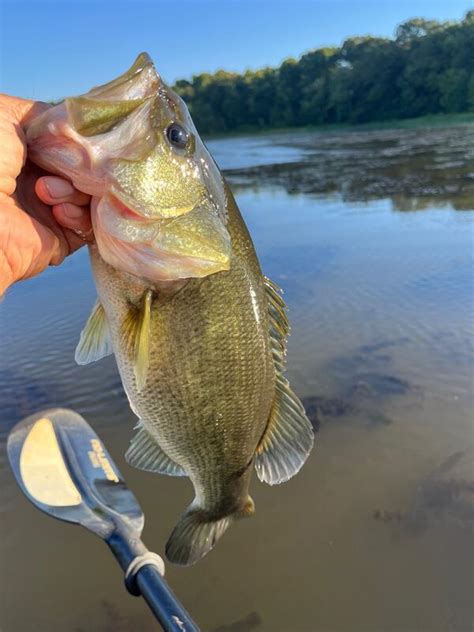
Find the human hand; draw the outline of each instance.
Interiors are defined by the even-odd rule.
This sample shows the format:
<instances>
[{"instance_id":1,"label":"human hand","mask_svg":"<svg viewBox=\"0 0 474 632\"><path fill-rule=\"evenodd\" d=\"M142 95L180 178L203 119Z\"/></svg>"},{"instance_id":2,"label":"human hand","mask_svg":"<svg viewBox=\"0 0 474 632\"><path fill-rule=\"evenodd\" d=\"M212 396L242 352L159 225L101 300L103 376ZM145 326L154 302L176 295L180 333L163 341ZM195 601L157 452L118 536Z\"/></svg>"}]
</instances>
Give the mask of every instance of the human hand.
<instances>
[{"instance_id":1,"label":"human hand","mask_svg":"<svg viewBox=\"0 0 474 632\"><path fill-rule=\"evenodd\" d=\"M59 265L64 259L93 238L90 216L89 196L76 190L71 183L62 178L48 174L26 160L26 145L23 127L26 122L49 106L41 103L0 94L0 296L16 281L37 275L50 265Z\"/></svg>"}]
</instances>

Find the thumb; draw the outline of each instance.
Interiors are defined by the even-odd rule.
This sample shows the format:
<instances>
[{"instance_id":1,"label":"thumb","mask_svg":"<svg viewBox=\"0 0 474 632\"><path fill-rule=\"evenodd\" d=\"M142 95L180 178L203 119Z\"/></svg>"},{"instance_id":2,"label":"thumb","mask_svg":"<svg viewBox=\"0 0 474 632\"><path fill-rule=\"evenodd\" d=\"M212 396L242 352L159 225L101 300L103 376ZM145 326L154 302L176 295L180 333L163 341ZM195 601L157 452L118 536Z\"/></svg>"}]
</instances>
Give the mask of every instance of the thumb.
<instances>
[{"instance_id":1,"label":"thumb","mask_svg":"<svg viewBox=\"0 0 474 632\"><path fill-rule=\"evenodd\" d=\"M27 123L30 119L44 111L51 106L43 102L11 96L4 94L0 94L0 104L11 112L15 120L22 125Z\"/></svg>"}]
</instances>

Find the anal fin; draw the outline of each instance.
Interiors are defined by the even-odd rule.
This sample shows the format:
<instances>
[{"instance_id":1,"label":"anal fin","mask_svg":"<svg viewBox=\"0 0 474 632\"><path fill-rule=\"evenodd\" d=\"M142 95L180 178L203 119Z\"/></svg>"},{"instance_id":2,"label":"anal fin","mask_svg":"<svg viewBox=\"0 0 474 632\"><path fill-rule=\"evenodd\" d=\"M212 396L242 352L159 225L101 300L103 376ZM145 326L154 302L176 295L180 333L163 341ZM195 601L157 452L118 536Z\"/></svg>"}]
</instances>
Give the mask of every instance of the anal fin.
<instances>
[{"instance_id":1,"label":"anal fin","mask_svg":"<svg viewBox=\"0 0 474 632\"><path fill-rule=\"evenodd\" d=\"M75 357L77 364L84 365L107 356L113 353L108 326L104 309L100 302L96 301L93 309L81 333L79 342L76 348Z\"/></svg>"},{"instance_id":2,"label":"anal fin","mask_svg":"<svg viewBox=\"0 0 474 632\"><path fill-rule=\"evenodd\" d=\"M157 442L143 426L143 422L139 422L138 430L133 438L125 455L127 462L134 467L147 471L158 473L170 476L187 476L182 467L165 454Z\"/></svg>"}]
</instances>

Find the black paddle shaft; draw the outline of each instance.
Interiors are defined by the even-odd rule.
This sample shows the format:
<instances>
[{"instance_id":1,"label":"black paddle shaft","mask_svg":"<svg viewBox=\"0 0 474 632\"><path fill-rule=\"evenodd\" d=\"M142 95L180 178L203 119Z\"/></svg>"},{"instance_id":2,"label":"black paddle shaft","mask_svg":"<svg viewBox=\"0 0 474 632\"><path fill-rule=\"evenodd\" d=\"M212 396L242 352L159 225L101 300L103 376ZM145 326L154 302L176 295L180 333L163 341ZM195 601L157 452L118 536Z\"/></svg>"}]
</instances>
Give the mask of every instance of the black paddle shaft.
<instances>
[{"instance_id":1,"label":"black paddle shaft","mask_svg":"<svg viewBox=\"0 0 474 632\"><path fill-rule=\"evenodd\" d=\"M200 632L188 613L176 598L167 583L158 570L153 564L147 564L138 570L135 577L136 590L131 590L127 587L132 594L142 595L153 613L166 632ZM122 528L116 529L106 541L125 573L131 562L137 557L149 552L139 537L132 531Z\"/></svg>"}]
</instances>

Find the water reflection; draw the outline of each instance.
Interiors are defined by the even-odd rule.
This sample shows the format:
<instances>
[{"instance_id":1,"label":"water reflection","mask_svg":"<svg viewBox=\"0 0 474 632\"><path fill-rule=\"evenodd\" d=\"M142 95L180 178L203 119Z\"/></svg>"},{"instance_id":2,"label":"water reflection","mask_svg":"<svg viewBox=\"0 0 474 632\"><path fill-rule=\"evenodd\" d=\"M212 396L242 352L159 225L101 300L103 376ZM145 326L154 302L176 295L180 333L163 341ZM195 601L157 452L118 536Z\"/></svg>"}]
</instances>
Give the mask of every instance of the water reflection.
<instances>
[{"instance_id":1,"label":"water reflection","mask_svg":"<svg viewBox=\"0 0 474 632\"><path fill-rule=\"evenodd\" d=\"M472 380L474 363L472 253L474 215L453 211L468 207L472 194L472 128L325 134L283 134L248 139L212 141L211 148L218 162L227 168L266 273L284 288L293 327L289 350L289 377L305 404L318 436L314 454L301 473L290 482L272 489L254 482L251 490L257 506L256 516L235 526L209 556L192 569L167 568L168 579L203 628L214 632L337 631L465 630L471 628L473 571L470 559L474 505L472 462ZM107 445L147 515L144 539L150 549L161 552L176 518L191 498L189 482L145 473L126 466L123 457L135 424L112 358L81 368L73 363L74 346L96 297L85 252L80 252L60 267L12 289L0 307L0 409L0 503L1 537L0 624L2 632L152 630L152 620L141 602L126 595L118 568L104 545L80 529L52 521L28 505L15 486L5 460L5 437L17 419L41 407L68 405L85 415ZM393 213L393 209L423 208L425 213Z\"/></svg>"}]
</instances>

